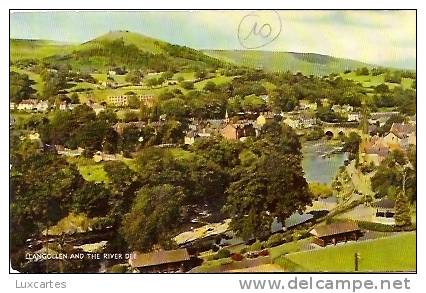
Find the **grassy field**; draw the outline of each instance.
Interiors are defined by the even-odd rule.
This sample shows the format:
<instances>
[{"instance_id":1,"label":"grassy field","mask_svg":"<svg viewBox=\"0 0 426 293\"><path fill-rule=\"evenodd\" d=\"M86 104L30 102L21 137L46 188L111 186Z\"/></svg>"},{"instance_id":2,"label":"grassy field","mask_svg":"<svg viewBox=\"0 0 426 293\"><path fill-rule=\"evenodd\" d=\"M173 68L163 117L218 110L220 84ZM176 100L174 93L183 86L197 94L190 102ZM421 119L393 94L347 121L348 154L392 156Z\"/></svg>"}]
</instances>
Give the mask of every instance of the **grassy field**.
<instances>
[{"instance_id":1,"label":"grassy field","mask_svg":"<svg viewBox=\"0 0 426 293\"><path fill-rule=\"evenodd\" d=\"M185 81L186 80L193 80L195 79L194 72L179 72L174 74L173 79L176 80L180 77L183 77Z\"/></svg>"},{"instance_id":2,"label":"grassy field","mask_svg":"<svg viewBox=\"0 0 426 293\"><path fill-rule=\"evenodd\" d=\"M86 181L90 181L98 183L108 183L109 179L107 174L103 166L102 162L97 163L90 159L81 157L77 158L72 158L68 157L67 160L68 162L76 165L79 171L82 176Z\"/></svg>"},{"instance_id":3,"label":"grassy field","mask_svg":"<svg viewBox=\"0 0 426 293\"><path fill-rule=\"evenodd\" d=\"M297 241L296 241L285 243L281 245L270 248L269 251L271 258L274 259L288 253L292 253L300 251L302 247L306 245L312 241L312 237L310 237Z\"/></svg>"},{"instance_id":4,"label":"grassy field","mask_svg":"<svg viewBox=\"0 0 426 293\"><path fill-rule=\"evenodd\" d=\"M222 84L228 82L229 82L235 77L223 76L218 76L204 80L201 81L194 84L195 89L200 90L202 90L206 83L210 81L214 82L217 85Z\"/></svg>"},{"instance_id":5,"label":"grassy field","mask_svg":"<svg viewBox=\"0 0 426 293\"><path fill-rule=\"evenodd\" d=\"M360 256L359 267L359 271L385 272L406 271L414 271L416 268L416 232L408 232L386 238L382 238L373 240L346 244L314 250L294 253L282 257L275 262L286 267L291 267L295 271L310 271L349 272L354 271L354 253L358 252Z\"/></svg>"},{"instance_id":6,"label":"grassy field","mask_svg":"<svg viewBox=\"0 0 426 293\"><path fill-rule=\"evenodd\" d=\"M402 78L401 84L389 83L385 83L384 78L385 74L375 76L369 75L368 76L358 75L357 76L355 72L351 72L346 74L343 73L339 75L343 77L343 78L353 80L357 82L359 82L365 87L374 87L380 84L384 83L388 85L391 89L395 87L400 85L404 88L411 88L412 83L413 79L406 78Z\"/></svg>"}]
</instances>

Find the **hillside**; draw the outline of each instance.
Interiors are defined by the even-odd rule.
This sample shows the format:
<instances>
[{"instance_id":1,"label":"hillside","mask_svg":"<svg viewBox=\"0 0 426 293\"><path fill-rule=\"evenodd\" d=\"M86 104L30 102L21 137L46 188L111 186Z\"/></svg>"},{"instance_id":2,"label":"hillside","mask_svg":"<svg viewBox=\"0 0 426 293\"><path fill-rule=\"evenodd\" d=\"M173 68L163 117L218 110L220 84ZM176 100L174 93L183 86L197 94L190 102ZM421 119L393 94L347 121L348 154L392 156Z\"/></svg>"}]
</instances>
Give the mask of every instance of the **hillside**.
<instances>
[{"instance_id":1,"label":"hillside","mask_svg":"<svg viewBox=\"0 0 426 293\"><path fill-rule=\"evenodd\" d=\"M124 67L128 69L143 69L157 71L165 71L169 70L174 71L202 69L207 69L220 66L224 62L194 49L169 43L139 34L127 31L113 31L81 44L72 45L42 40L21 40L11 39L11 60L12 62L22 59L40 59L55 66L62 64L66 64L71 66L75 70L92 73L107 70L112 67Z\"/></svg>"},{"instance_id":2,"label":"hillside","mask_svg":"<svg viewBox=\"0 0 426 293\"><path fill-rule=\"evenodd\" d=\"M111 42L119 39L123 40L125 45L135 45L139 49L145 52L156 54L163 53L165 52L163 48L167 43L153 38L136 33L131 32L127 31L112 31L108 33L91 40L80 45L79 50L87 49L94 46L98 46L103 44L106 42Z\"/></svg>"},{"instance_id":3,"label":"hillside","mask_svg":"<svg viewBox=\"0 0 426 293\"><path fill-rule=\"evenodd\" d=\"M15 39L10 39L10 57L11 61L22 59L40 59L54 55L64 55L72 52L78 45L72 44L64 43L47 40L37 40Z\"/></svg>"},{"instance_id":4,"label":"hillside","mask_svg":"<svg viewBox=\"0 0 426 293\"><path fill-rule=\"evenodd\" d=\"M256 68L261 68L268 71L283 71L300 72L306 75L327 75L331 73L337 73L342 72L348 69L355 69L361 67L373 67L373 65L367 64L359 61L348 59L336 58L331 56L311 53L280 52L237 50L203 50L203 52L213 57L235 64Z\"/></svg>"}]
</instances>

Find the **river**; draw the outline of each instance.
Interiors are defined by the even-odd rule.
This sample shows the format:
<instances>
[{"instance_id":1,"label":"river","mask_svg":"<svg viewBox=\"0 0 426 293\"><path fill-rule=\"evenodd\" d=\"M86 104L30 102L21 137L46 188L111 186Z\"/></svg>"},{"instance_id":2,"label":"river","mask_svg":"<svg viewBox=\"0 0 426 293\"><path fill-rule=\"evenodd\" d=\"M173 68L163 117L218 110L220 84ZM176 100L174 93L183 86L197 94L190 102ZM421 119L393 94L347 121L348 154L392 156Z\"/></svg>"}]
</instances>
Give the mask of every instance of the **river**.
<instances>
[{"instance_id":1,"label":"river","mask_svg":"<svg viewBox=\"0 0 426 293\"><path fill-rule=\"evenodd\" d=\"M315 141L307 141L302 143L302 152L303 156L302 165L308 183L312 182L331 183L337 172L340 166L342 166L348 157L348 153L338 153L332 154L326 157L323 157L324 154L328 153L338 146L335 141L321 140Z\"/></svg>"}]
</instances>

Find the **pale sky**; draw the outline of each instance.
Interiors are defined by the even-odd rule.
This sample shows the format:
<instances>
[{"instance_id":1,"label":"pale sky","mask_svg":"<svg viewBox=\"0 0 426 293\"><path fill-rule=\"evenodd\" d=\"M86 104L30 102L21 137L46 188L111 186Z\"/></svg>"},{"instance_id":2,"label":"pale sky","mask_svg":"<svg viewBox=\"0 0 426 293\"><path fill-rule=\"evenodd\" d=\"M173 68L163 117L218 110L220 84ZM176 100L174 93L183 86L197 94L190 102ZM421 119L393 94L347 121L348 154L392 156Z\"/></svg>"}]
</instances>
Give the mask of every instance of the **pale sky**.
<instances>
[{"instance_id":1,"label":"pale sky","mask_svg":"<svg viewBox=\"0 0 426 293\"><path fill-rule=\"evenodd\" d=\"M84 42L113 30L129 30L169 42L199 49L245 49L241 41L247 42L251 40L248 35L256 22L258 31L264 25L262 32L276 38L257 50L276 51L307 52L325 54L337 57L348 58L375 64L405 68L415 68L416 60L416 11L361 11L289 10L276 12L270 11L234 11L93 11L73 12L60 11L40 12L12 12L10 19L11 38L44 39L76 43ZM240 31L240 42L238 37Z\"/></svg>"}]
</instances>

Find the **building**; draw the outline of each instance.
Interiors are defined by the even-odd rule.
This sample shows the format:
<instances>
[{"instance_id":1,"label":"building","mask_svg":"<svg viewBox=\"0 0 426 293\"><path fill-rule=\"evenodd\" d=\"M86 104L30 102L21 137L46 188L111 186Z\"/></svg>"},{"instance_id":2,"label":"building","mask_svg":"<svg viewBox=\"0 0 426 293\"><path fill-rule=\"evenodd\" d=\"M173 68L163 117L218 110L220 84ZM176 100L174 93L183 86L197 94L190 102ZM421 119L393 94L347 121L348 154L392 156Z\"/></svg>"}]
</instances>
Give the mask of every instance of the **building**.
<instances>
[{"instance_id":1,"label":"building","mask_svg":"<svg viewBox=\"0 0 426 293\"><path fill-rule=\"evenodd\" d=\"M19 110L28 111L37 110L37 100L35 99L28 99L26 100L22 100L18 105L17 109Z\"/></svg>"},{"instance_id":2,"label":"building","mask_svg":"<svg viewBox=\"0 0 426 293\"><path fill-rule=\"evenodd\" d=\"M211 135L210 133L204 132L200 132L192 130L185 135L184 140L184 144L188 145L192 145L198 138L206 137L210 137Z\"/></svg>"},{"instance_id":3,"label":"building","mask_svg":"<svg viewBox=\"0 0 426 293\"><path fill-rule=\"evenodd\" d=\"M128 97L125 95L121 95L123 96L112 96L108 97L109 103L117 107L123 106L127 106L128 104Z\"/></svg>"},{"instance_id":4,"label":"building","mask_svg":"<svg viewBox=\"0 0 426 293\"><path fill-rule=\"evenodd\" d=\"M267 122L272 121L273 121L275 116L273 113L267 112L269 113L263 113L258 116L256 120L256 125L260 127L263 127Z\"/></svg>"},{"instance_id":5,"label":"building","mask_svg":"<svg viewBox=\"0 0 426 293\"><path fill-rule=\"evenodd\" d=\"M16 108L16 103L12 102L10 102L10 110L15 110Z\"/></svg>"},{"instance_id":6,"label":"building","mask_svg":"<svg viewBox=\"0 0 426 293\"><path fill-rule=\"evenodd\" d=\"M118 107L124 107L129 105L129 99L132 95L122 95L118 96L112 96L108 97L108 100L111 105ZM138 95L136 96L135 96L139 101L150 107L152 106L154 97L153 95Z\"/></svg>"},{"instance_id":7,"label":"building","mask_svg":"<svg viewBox=\"0 0 426 293\"><path fill-rule=\"evenodd\" d=\"M358 112L352 112L347 114L349 115L348 116L347 121L355 121L359 122L360 120L360 113Z\"/></svg>"},{"instance_id":8,"label":"building","mask_svg":"<svg viewBox=\"0 0 426 293\"><path fill-rule=\"evenodd\" d=\"M382 217L389 218L393 218L395 213L395 202L396 201L385 198L384 198L380 200L374 203L373 202L373 207L377 208L376 209L376 217Z\"/></svg>"},{"instance_id":9,"label":"building","mask_svg":"<svg viewBox=\"0 0 426 293\"><path fill-rule=\"evenodd\" d=\"M299 124L301 128L310 128L316 125L317 124L317 120L314 114L307 113L303 113L298 116L299 120L300 124Z\"/></svg>"},{"instance_id":10,"label":"building","mask_svg":"<svg viewBox=\"0 0 426 293\"><path fill-rule=\"evenodd\" d=\"M91 107L94 111L96 114L97 115L101 112L106 110L106 106L101 104L95 103L94 102L91 106Z\"/></svg>"},{"instance_id":11,"label":"building","mask_svg":"<svg viewBox=\"0 0 426 293\"><path fill-rule=\"evenodd\" d=\"M182 246L193 245L193 244L202 240L214 240L217 236L229 231L230 224L231 220L227 219L222 222L208 224L179 234L173 238L177 245Z\"/></svg>"},{"instance_id":12,"label":"building","mask_svg":"<svg viewBox=\"0 0 426 293\"><path fill-rule=\"evenodd\" d=\"M275 217L271 225L271 232L274 233L279 232L286 231L289 229L291 229L303 224L310 222L314 217L313 215L309 213L305 213L301 214L300 213L296 211L291 215L287 218L285 219L284 224L284 226L282 222L279 222Z\"/></svg>"},{"instance_id":13,"label":"building","mask_svg":"<svg viewBox=\"0 0 426 293\"><path fill-rule=\"evenodd\" d=\"M59 106L59 110L63 111L67 110L67 103L66 101L62 101Z\"/></svg>"},{"instance_id":14,"label":"building","mask_svg":"<svg viewBox=\"0 0 426 293\"><path fill-rule=\"evenodd\" d=\"M349 105L336 105L338 104L331 106L331 110L335 112L335 113L344 114L351 112L353 112L354 109L353 106Z\"/></svg>"},{"instance_id":15,"label":"building","mask_svg":"<svg viewBox=\"0 0 426 293\"><path fill-rule=\"evenodd\" d=\"M177 250L161 251L153 252L149 253L145 253L133 252L128 262L135 272L148 273L181 272L185 272L189 270L195 266L195 262L194 258L190 256L187 249L175 249Z\"/></svg>"},{"instance_id":16,"label":"building","mask_svg":"<svg viewBox=\"0 0 426 293\"><path fill-rule=\"evenodd\" d=\"M113 154L107 154L103 152L99 151L98 151L93 155L93 159L95 162L106 161L114 161L120 159L118 158L122 158L122 156Z\"/></svg>"},{"instance_id":17,"label":"building","mask_svg":"<svg viewBox=\"0 0 426 293\"><path fill-rule=\"evenodd\" d=\"M337 222L339 223L328 224L330 225L317 226L309 232L314 236L313 242L318 245L323 247L331 244L335 245L340 242L346 242L350 240L357 241L361 235L361 231L356 222Z\"/></svg>"},{"instance_id":18,"label":"building","mask_svg":"<svg viewBox=\"0 0 426 293\"><path fill-rule=\"evenodd\" d=\"M391 132L400 137L408 137L408 135L416 131L415 126L411 125L413 124L399 123L393 123L391 127L390 132Z\"/></svg>"},{"instance_id":19,"label":"building","mask_svg":"<svg viewBox=\"0 0 426 293\"><path fill-rule=\"evenodd\" d=\"M239 140L245 137L251 136L255 136L256 133L252 122L240 122L236 123L229 123L224 127L222 128L220 132L223 137L227 139L235 140Z\"/></svg>"},{"instance_id":20,"label":"building","mask_svg":"<svg viewBox=\"0 0 426 293\"><path fill-rule=\"evenodd\" d=\"M37 110L37 111L41 112L45 112L48 111L50 106L49 107L49 102L47 101L39 101L36 106Z\"/></svg>"},{"instance_id":21,"label":"building","mask_svg":"<svg viewBox=\"0 0 426 293\"><path fill-rule=\"evenodd\" d=\"M360 157L360 161L364 163L369 164L373 163L376 166L380 165L381 162L385 159L389 152L389 147L381 142L381 140L377 141L378 142L372 143L370 142L365 145L364 149L361 153Z\"/></svg>"},{"instance_id":22,"label":"building","mask_svg":"<svg viewBox=\"0 0 426 293\"><path fill-rule=\"evenodd\" d=\"M389 132L384 136L383 141L390 147L401 147L405 149L411 144L416 145L416 140L415 127L411 124L399 123L393 123Z\"/></svg>"},{"instance_id":23,"label":"building","mask_svg":"<svg viewBox=\"0 0 426 293\"><path fill-rule=\"evenodd\" d=\"M282 121L289 126L294 129L300 128L300 121L297 119L293 117L288 116Z\"/></svg>"}]
</instances>

